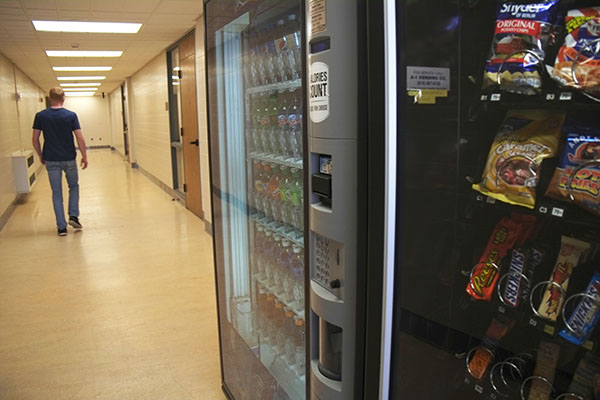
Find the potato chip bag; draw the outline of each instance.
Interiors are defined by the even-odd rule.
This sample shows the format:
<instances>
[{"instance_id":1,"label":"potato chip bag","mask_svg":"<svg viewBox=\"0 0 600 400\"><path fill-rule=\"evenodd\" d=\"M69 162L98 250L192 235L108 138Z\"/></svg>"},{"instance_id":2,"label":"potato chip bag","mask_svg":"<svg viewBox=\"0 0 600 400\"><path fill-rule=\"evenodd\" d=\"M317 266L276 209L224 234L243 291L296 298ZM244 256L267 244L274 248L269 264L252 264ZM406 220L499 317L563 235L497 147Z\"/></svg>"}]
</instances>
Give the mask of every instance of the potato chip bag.
<instances>
[{"instance_id":1,"label":"potato chip bag","mask_svg":"<svg viewBox=\"0 0 600 400\"><path fill-rule=\"evenodd\" d=\"M546 192L546 196L560 200L571 201L583 208L595 214L600 215L600 130L589 127L575 127L566 128L568 134L565 148Z\"/></svg>"},{"instance_id":2,"label":"potato chip bag","mask_svg":"<svg viewBox=\"0 0 600 400\"><path fill-rule=\"evenodd\" d=\"M502 2L498 10L494 35L491 49L484 72L483 88L498 85L498 76L500 72L500 89L520 94L533 95L539 93L541 89L541 78L540 73L545 55L545 49L548 43L555 24L558 0L550 0L533 3L521 2Z\"/></svg>"},{"instance_id":3,"label":"potato chip bag","mask_svg":"<svg viewBox=\"0 0 600 400\"><path fill-rule=\"evenodd\" d=\"M481 183L472 185L474 189L485 195L510 204L522 206L533 209L535 205L535 197L540 167L543 159L555 156L557 152L560 138L561 128L565 118L565 113L548 110L524 110L522 111L509 111L504 119L491 147L483 174Z\"/></svg>"},{"instance_id":4,"label":"potato chip bag","mask_svg":"<svg viewBox=\"0 0 600 400\"><path fill-rule=\"evenodd\" d=\"M550 68L550 75L564 85L574 87L593 94L600 94L600 6L569 10L565 18L565 26L568 34L556 57L554 68Z\"/></svg>"}]
</instances>

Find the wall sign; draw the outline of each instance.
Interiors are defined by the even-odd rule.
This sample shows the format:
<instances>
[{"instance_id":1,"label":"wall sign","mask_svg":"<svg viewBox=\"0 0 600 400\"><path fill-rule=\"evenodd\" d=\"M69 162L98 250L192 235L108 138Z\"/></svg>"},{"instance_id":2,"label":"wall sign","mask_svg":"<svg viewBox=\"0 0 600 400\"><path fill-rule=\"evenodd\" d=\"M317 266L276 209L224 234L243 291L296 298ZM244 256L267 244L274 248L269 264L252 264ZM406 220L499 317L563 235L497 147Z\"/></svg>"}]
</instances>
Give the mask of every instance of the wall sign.
<instances>
[{"instance_id":1,"label":"wall sign","mask_svg":"<svg viewBox=\"0 0 600 400\"><path fill-rule=\"evenodd\" d=\"M309 5L310 9L311 23L311 34L315 34L323 32L327 30L327 26L326 11L327 7L326 4L326 0L310 0Z\"/></svg>"},{"instance_id":2,"label":"wall sign","mask_svg":"<svg viewBox=\"0 0 600 400\"><path fill-rule=\"evenodd\" d=\"M425 67L413 66L407 66L407 89L410 90L426 89L445 90L450 90L450 69L448 68Z\"/></svg>"}]
</instances>

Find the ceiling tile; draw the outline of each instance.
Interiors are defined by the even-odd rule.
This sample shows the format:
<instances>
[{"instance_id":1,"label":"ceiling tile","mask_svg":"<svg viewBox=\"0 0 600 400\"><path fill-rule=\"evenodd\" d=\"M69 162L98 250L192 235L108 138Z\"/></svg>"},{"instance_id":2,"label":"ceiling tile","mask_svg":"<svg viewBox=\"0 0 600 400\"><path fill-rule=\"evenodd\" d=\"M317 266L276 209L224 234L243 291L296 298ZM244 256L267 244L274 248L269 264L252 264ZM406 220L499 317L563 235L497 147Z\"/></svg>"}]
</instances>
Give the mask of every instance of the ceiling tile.
<instances>
[{"instance_id":1,"label":"ceiling tile","mask_svg":"<svg viewBox=\"0 0 600 400\"><path fill-rule=\"evenodd\" d=\"M103 0L93 2L91 8L93 11L116 12L126 12L149 13L154 12L161 0L146 0L142 1L136 0Z\"/></svg>"},{"instance_id":2,"label":"ceiling tile","mask_svg":"<svg viewBox=\"0 0 600 400\"><path fill-rule=\"evenodd\" d=\"M59 9L64 10L86 10L86 11L90 10L90 0L59 0Z\"/></svg>"},{"instance_id":3,"label":"ceiling tile","mask_svg":"<svg viewBox=\"0 0 600 400\"><path fill-rule=\"evenodd\" d=\"M23 7L27 9L56 9L58 8L57 4L57 0L20 0Z\"/></svg>"},{"instance_id":4,"label":"ceiling tile","mask_svg":"<svg viewBox=\"0 0 600 400\"><path fill-rule=\"evenodd\" d=\"M16 0L2 0L4 1L0 1L0 8L21 8L21 4Z\"/></svg>"}]
</instances>

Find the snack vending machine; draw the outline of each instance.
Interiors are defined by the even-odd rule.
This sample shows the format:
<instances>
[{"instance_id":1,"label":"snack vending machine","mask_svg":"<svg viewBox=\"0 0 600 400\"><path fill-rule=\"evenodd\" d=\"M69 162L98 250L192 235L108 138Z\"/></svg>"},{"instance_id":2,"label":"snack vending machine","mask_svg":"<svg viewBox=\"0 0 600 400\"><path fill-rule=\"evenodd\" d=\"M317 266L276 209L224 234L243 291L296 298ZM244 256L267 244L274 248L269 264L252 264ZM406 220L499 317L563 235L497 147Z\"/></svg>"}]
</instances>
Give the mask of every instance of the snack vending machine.
<instances>
[{"instance_id":1,"label":"snack vending machine","mask_svg":"<svg viewBox=\"0 0 600 400\"><path fill-rule=\"evenodd\" d=\"M600 253L600 3L572 0L531 1L425 0L398 3L398 176L393 324L389 385L391 399L598 399L600 390Z\"/></svg>"}]
</instances>

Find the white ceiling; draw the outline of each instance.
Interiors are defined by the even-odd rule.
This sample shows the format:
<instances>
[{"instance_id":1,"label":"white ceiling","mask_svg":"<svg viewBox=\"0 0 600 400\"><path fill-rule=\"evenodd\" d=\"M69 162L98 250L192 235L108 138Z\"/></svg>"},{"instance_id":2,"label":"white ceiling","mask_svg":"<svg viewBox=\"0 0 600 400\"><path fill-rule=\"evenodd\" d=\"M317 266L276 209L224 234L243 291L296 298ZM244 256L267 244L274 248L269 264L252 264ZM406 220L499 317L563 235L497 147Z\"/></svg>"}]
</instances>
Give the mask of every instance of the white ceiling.
<instances>
[{"instance_id":1,"label":"white ceiling","mask_svg":"<svg viewBox=\"0 0 600 400\"><path fill-rule=\"evenodd\" d=\"M106 75L98 92L109 93L148 62L194 27L203 10L203 0L0 0L0 52L8 58L45 91L60 84L56 76ZM144 23L138 34L55 33L51 32L39 32L34 29L32 20L96 21L101 22L129 22ZM46 57L46 50L123 50L123 56L116 58L78 58ZM113 66L112 72L54 72L52 66L80 66Z\"/></svg>"}]
</instances>

